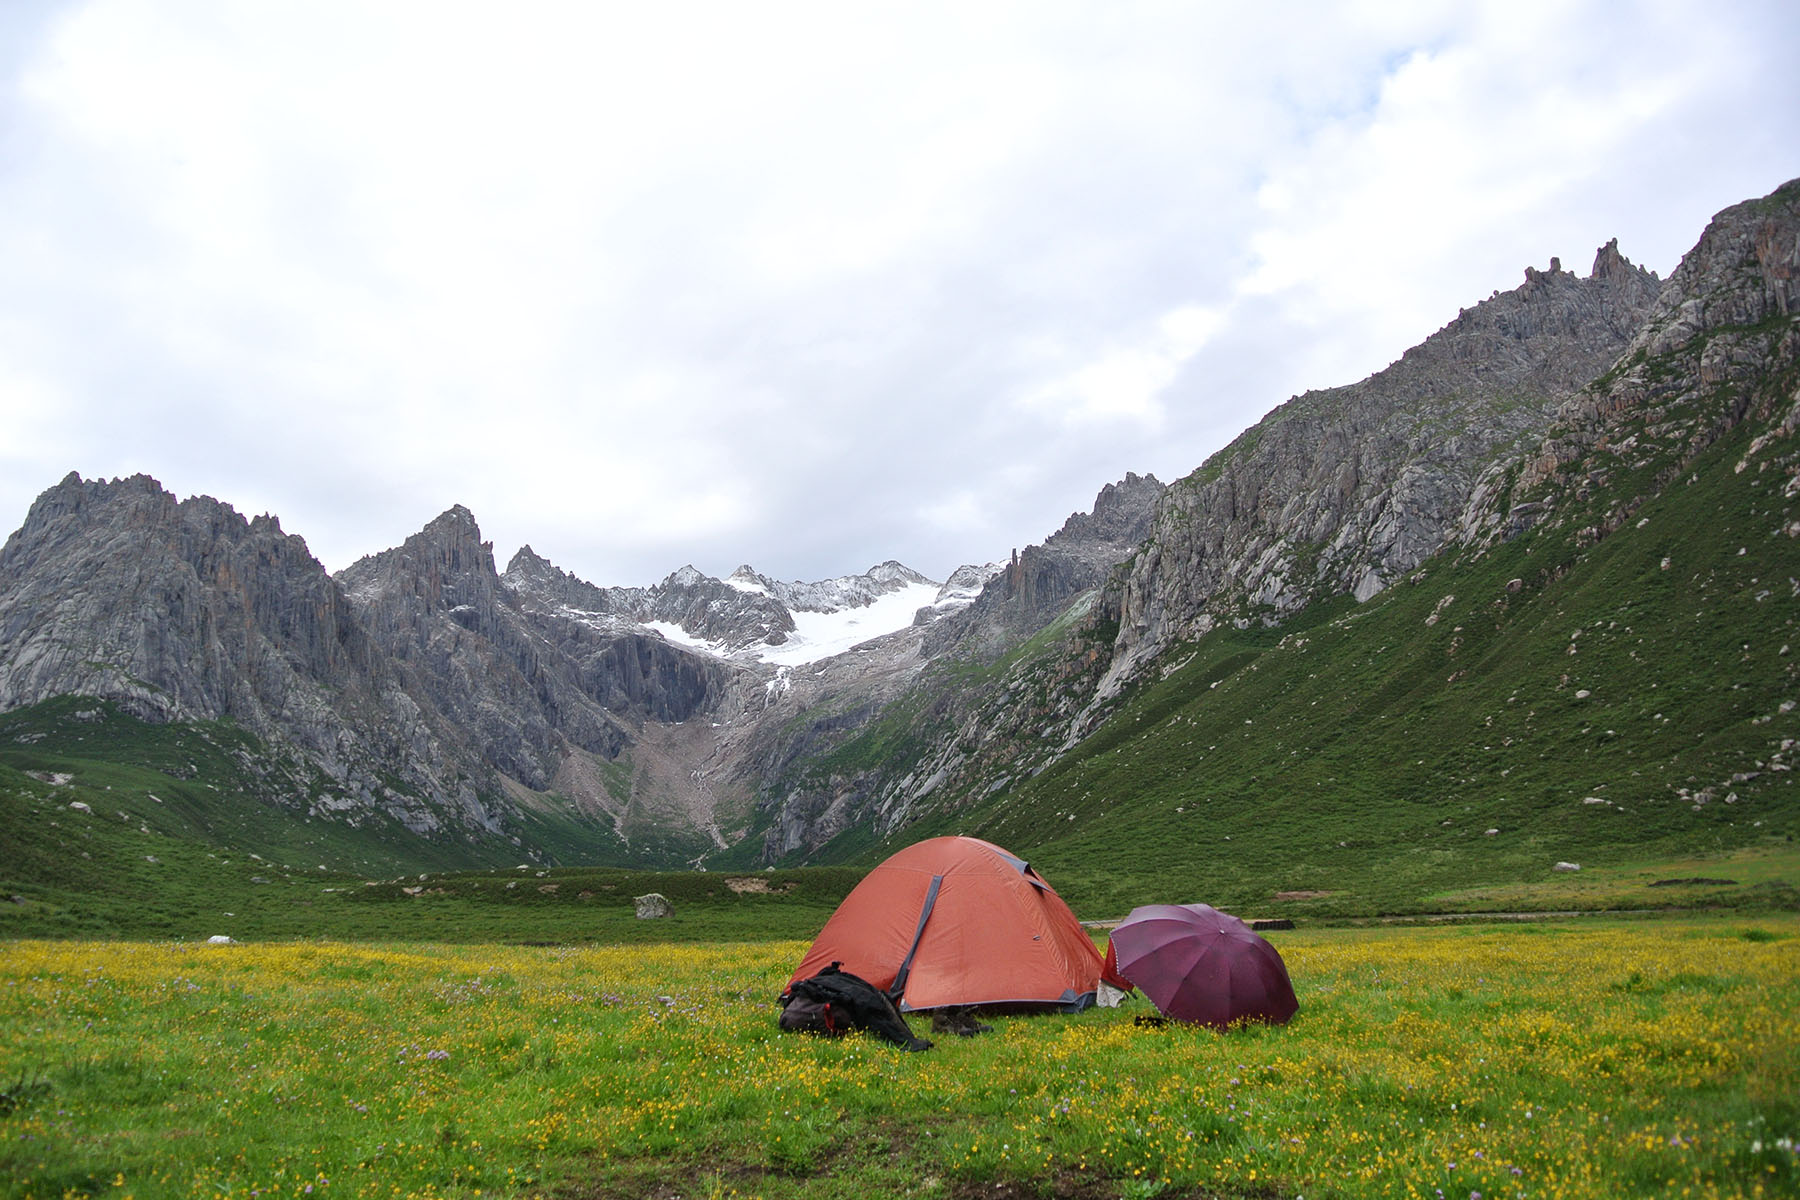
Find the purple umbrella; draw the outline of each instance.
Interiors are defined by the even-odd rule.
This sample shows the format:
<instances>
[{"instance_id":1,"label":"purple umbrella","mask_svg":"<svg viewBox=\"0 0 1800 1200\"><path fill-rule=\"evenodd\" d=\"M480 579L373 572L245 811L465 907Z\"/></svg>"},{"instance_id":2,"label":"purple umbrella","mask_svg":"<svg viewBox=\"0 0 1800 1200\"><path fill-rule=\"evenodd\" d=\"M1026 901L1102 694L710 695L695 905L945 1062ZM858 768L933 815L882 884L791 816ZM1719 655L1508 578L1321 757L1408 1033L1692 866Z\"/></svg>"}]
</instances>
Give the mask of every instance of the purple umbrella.
<instances>
[{"instance_id":1,"label":"purple umbrella","mask_svg":"<svg viewBox=\"0 0 1800 1200\"><path fill-rule=\"evenodd\" d=\"M1297 1012L1298 1004L1283 961L1273 946L1239 919L1204 904L1139 906L1112 932L1108 958L1116 963L1118 973L1141 989L1165 1016L1225 1029L1235 1022L1254 1020L1283 1025Z\"/></svg>"}]
</instances>

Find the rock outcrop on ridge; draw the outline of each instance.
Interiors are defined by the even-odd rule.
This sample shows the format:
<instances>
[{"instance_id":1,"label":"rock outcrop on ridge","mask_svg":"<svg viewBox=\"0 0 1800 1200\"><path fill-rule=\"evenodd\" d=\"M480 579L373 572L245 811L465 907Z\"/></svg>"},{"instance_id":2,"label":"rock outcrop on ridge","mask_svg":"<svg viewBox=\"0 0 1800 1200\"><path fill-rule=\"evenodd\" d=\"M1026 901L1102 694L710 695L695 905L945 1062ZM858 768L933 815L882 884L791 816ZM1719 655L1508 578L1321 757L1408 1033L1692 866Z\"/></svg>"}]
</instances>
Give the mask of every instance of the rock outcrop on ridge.
<instances>
[{"instance_id":1,"label":"rock outcrop on ridge","mask_svg":"<svg viewBox=\"0 0 1800 1200\"><path fill-rule=\"evenodd\" d=\"M1112 569L1140 546L1150 532L1157 504L1165 489L1155 476L1130 473L1122 480L1103 487L1090 513L1074 513L1043 543L1018 551L990 578L967 610L933 629L927 640L927 653L938 654L953 650L990 656L1044 628L1080 596L1105 584Z\"/></svg>"},{"instance_id":2,"label":"rock outcrop on ridge","mask_svg":"<svg viewBox=\"0 0 1800 1200\"><path fill-rule=\"evenodd\" d=\"M1675 271L1612 367L1564 402L1540 443L1485 473L1457 527L1458 540L1477 544L1515 535L1538 523L1562 519L1559 508L1574 507L1592 487L1656 461L1660 468L1638 494L1582 531L1590 541L1606 536L1632 518L1646 496L1674 481L1692 459L1749 418L1780 418L1772 431L1750 447L1740 472L1774 440L1800 429L1800 391L1794 378L1800 340L1800 179L1763 198L1734 206L1719 213ZM1723 389L1731 399L1724 407L1709 400ZM1790 488L1800 490L1800 479L1790 464Z\"/></svg>"},{"instance_id":3,"label":"rock outcrop on ridge","mask_svg":"<svg viewBox=\"0 0 1800 1200\"><path fill-rule=\"evenodd\" d=\"M1110 691L1169 644L1203 634L1221 621L1280 620L1318 597L1349 593L1366 600L1446 545L1487 467L1541 437L1564 399L1606 369L1625 347L1660 291L1655 275L1630 264L1608 242L1585 278L1562 270L1555 260L1547 272L1528 267L1523 285L1475 305L1382 371L1356 384L1301 394L1277 409L1161 496L1147 545L1133 555L1106 605L1119 621L1118 654L1104 690Z\"/></svg>"}]
</instances>

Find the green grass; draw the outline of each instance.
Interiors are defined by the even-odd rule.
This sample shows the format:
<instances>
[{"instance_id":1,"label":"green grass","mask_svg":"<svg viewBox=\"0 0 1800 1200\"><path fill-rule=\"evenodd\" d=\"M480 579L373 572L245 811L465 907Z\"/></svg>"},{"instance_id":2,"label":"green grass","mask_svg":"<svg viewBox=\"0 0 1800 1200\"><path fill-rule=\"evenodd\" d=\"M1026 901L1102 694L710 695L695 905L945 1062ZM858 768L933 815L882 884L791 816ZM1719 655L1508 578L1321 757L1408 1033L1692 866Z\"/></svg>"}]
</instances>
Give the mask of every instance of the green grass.
<instances>
[{"instance_id":1,"label":"green grass","mask_svg":"<svg viewBox=\"0 0 1800 1200\"><path fill-rule=\"evenodd\" d=\"M1289 1026L1228 1032L1138 1025L1145 1002L1071 1016L995 1018L996 1032L908 1055L860 1036L833 1042L776 1032L774 999L804 942L540 948L307 942L215 947L162 943L16 942L0 958L0 1195L13 1197L213 1195L472 1198L867 1197L1313 1197L1617 1195L1790 1196L1800 1187L1800 1052L1790 1015L1800 1006L1800 926L1792 917L1442 929L1346 929L1275 934L1302 1005Z\"/></svg>"}]
</instances>

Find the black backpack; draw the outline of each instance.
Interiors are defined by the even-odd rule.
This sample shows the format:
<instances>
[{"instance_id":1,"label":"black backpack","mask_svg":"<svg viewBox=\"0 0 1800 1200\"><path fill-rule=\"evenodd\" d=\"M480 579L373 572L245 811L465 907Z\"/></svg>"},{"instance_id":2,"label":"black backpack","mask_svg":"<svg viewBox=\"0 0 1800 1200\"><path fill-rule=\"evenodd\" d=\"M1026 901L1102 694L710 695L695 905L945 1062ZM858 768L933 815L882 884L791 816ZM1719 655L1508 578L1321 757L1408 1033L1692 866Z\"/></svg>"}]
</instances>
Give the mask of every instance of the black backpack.
<instances>
[{"instance_id":1,"label":"black backpack","mask_svg":"<svg viewBox=\"0 0 1800 1200\"><path fill-rule=\"evenodd\" d=\"M779 1000L784 1007L778 1023L783 1030L837 1036L854 1029L864 1029L908 1051L928 1050L933 1043L915 1037L890 997L856 975L840 970L841 963L835 961L809 979L794 982Z\"/></svg>"},{"instance_id":2,"label":"black backpack","mask_svg":"<svg viewBox=\"0 0 1800 1200\"><path fill-rule=\"evenodd\" d=\"M783 997L783 1006L778 1025L783 1031L809 1033L821 1036L839 1036L849 1031L852 1026L847 1016L841 1012L834 1012L832 1004L812 997L789 993Z\"/></svg>"}]
</instances>

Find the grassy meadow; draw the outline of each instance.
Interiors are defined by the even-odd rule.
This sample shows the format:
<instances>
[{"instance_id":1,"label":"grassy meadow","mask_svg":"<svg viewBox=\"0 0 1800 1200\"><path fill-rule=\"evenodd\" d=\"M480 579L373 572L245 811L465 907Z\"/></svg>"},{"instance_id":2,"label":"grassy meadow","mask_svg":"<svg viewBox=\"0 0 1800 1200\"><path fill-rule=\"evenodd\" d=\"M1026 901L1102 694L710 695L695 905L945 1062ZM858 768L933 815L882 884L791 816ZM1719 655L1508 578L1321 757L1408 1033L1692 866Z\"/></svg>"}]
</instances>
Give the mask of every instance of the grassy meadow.
<instances>
[{"instance_id":1,"label":"grassy meadow","mask_svg":"<svg viewBox=\"0 0 1800 1200\"><path fill-rule=\"evenodd\" d=\"M909 1055L861 1037L831 1042L777 1032L773 1002L804 941L540 947L427 943L11 941L0 950L0 1186L9 1197L716 1197L1422 1197L1771 1196L1800 1194L1800 919L1779 915L1441 928L1308 929L1275 933L1302 1002L1291 1025L1229 1032L1138 1025L1145 1001L1073 1016L998 1018L996 1032Z\"/></svg>"}]
</instances>

